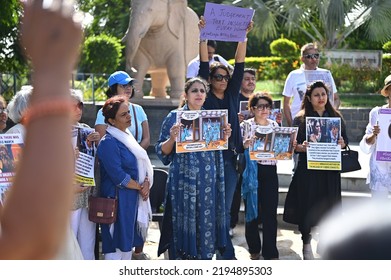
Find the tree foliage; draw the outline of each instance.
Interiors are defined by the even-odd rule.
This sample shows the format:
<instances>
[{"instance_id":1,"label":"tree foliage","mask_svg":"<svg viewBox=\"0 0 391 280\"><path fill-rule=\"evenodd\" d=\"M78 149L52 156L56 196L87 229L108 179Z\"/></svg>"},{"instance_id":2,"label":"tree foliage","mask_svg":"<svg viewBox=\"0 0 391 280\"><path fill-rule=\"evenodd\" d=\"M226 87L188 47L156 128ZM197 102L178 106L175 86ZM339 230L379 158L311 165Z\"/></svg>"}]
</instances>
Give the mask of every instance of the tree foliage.
<instances>
[{"instance_id":1,"label":"tree foliage","mask_svg":"<svg viewBox=\"0 0 391 280\"><path fill-rule=\"evenodd\" d=\"M121 56L122 46L119 39L114 37L103 34L98 35L93 35L87 38L85 41L81 59L80 66L84 72L95 73L110 73L114 72L117 68L119 64Z\"/></svg>"},{"instance_id":2,"label":"tree foliage","mask_svg":"<svg viewBox=\"0 0 391 280\"><path fill-rule=\"evenodd\" d=\"M129 23L130 9L130 0L79 0L79 6L80 10L86 13L89 13L93 18L91 25L86 29L86 34L88 35L109 34L118 38L122 38L125 34Z\"/></svg>"},{"instance_id":3,"label":"tree foliage","mask_svg":"<svg viewBox=\"0 0 391 280\"><path fill-rule=\"evenodd\" d=\"M280 0L273 1L263 0L236 0L229 2L245 7L250 7L256 9L256 15L254 19L256 23L256 28L259 38L265 38L276 37L278 28L283 28L288 31L289 35L300 32L305 34L309 41L318 42L325 48L332 49L344 47L347 38L356 30L361 27L364 27L364 34L368 39L373 41L384 42L391 39L391 0Z\"/></svg>"},{"instance_id":4,"label":"tree foliage","mask_svg":"<svg viewBox=\"0 0 391 280\"><path fill-rule=\"evenodd\" d=\"M288 39L284 38L280 38L271 42L270 46L271 52L274 55L282 57L297 57L299 53L298 52L298 47L296 43Z\"/></svg>"},{"instance_id":5,"label":"tree foliage","mask_svg":"<svg viewBox=\"0 0 391 280\"><path fill-rule=\"evenodd\" d=\"M0 11L0 72L13 72L20 73L24 71L25 65L25 60L24 58L18 42L19 32L18 26L22 8L19 0L5 0L7 1L2 1Z\"/></svg>"}]
</instances>

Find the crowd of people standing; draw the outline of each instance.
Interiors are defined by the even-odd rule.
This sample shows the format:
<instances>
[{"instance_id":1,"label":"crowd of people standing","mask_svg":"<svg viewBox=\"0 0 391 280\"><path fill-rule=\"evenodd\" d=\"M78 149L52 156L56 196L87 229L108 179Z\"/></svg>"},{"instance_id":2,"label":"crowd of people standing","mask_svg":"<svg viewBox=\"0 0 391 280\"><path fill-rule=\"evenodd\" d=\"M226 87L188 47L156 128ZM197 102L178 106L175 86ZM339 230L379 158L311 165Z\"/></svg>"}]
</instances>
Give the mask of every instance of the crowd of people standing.
<instances>
[{"instance_id":1,"label":"crowd of people standing","mask_svg":"<svg viewBox=\"0 0 391 280\"><path fill-rule=\"evenodd\" d=\"M37 257L68 258L98 259L100 252L96 250L96 242L102 241L102 253L105 260L146 260L150 258L143 250L151 214L149 199L150 189L153 184L153 168L146 150L152 144L157 155L164 165L170 165L165 196L163 225L157 255L167 251L170 259L209 259L236 260L231 231L237 221L236 217L242 197L245 207L245 236L251 260L272 260L279 259L277 244L277 217L278 191L277 160L250 160L249 151L255 144L254 131L259 128L266 129L279 128L282 124L282 114L276 121L270 119L270 111L273 107L273 100L267 92L255 92L256 71L245 67L247 39L237 43L234 67L230 67L211 57L209 48L217 46L204 40L199 40L198 74L185 83L183 106L170 112L163 121L157 143L151 143L147 114L141 106L130 102L134 93L133 80L125 71L115 71L108 79L107 100L96 116L95 126L87 136L88 153L96 158L96 187L73 182L73 207L69 204L70 215L68 222L63 221L60 228L65 231L63 245L74 254L61 255L62 248L52 248ZM283 110L287 126L298 126L298 134L292 145L296 156L294 172L285 203L283 217L286 222L298 225L303 240L303 259L314 259L311 243L311 231L331 209L341 209L341 172L336 170L314 170L307 167L307 152L311 143L320 142L322 137L321 124L317 119L312 123L311 134L307 137L307 117L331 117L339 120L341 131L335 132L338 127L332 127L329 133L330 142L345 148L349 143L344 118L338 110L339 98L331 73L318 67L320 54L316 44L303 45L301 52L302 66L288 75L283 92L284 100ZM175 145L184 124L177 123L176 114L177 110L211 110L228 109L228 122L221 128L223 137L228 143L228 150L177 153ZM390 190L387 179L389 174L389 162L381 163L375 161L373 152L379 133L387 133L379 128L377 116L381 107L376 107L370 113L368 126L360 144L362 149L372 154L370 165L370 188L374 197L387 197ZM22 89L8 105L4 99L0 97L0 130L5 131L9 111L15 124L7 133L25 133L24 116L28 114L30 106L36 106L35 98L28 100L34 91L43 89L40 84ZM88 220L88 195L118 198L118 211L115 223L97 225ZM57 124L90 128L80 121L83 110L82 92L64 86L61 93L65 96L69 90L69 109L70 121ZM328 76L327 81L317 80L307 83L305 71L318 71ZM381 94L387 98L387 104L381 108L390 108L391 75L385 81ZM239 101L248 101L248 109L253 116L246 120L239 110ZM77 159L81 151L77 147L71 154L64 157L69 161ZM207 22L201 17L199 28L205 28ZM19 256L35 258L34 254L29 252ZM245 33L252 31L253 25L251 21ZM64 133L58 135L62 135L62 148L65 152ZM28 144L29 133L23 136ZM63 109L59 104L55 104L61 113ZM19 189L19 181L15 181L15 188ZM54 242L61 240L50 235ZM71 203L70 191L66 196ZM8 233L7 223L3 234ZM9 203L16 203L12 196ZM260 224L262 229L261 237L259 232ZM69 177L63 181L70 183ZM8 219L6 214L1 221Z\"/></svg>"}]
</instances>

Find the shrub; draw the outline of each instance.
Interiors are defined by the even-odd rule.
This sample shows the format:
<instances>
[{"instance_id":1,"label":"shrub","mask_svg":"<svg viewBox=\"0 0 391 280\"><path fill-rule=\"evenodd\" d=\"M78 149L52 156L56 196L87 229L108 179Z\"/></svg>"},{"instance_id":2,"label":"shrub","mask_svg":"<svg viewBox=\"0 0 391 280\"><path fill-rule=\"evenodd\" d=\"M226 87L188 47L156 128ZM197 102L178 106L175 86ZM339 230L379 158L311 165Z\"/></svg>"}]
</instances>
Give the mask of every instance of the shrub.
<instances>
[{"instance_id":1,"label":"shrub","mask_svg":"<svg viewBox=\"0 0 391 280\"><path fill-rule=\"evenodd\" d=\"M81 72L98 73L110 73L114 72L117 68L120 62L121 54L123 47L121 44L119 39L114 37L108 36L104 34L95 35L88 37L85 41L82 53L80 65L81 67Z\"/></svg>"},{"instance_id":2,"label":"shrub","mask_svg":"<svg viewBox=\"0 0 391 280\"><path fill-rule=\"evenodd\" d=\"M280 39L275 40L270 43L270 49L272 54L276 56L283 57L297 57L299 53L299 51L298 47L296 43L288 39L284 38L280 38Z\"/></svg>"},{"instance_id":3,"label":"shrub","mask_svg":"<svg viewBox=\"0 0 391 280\"><path fill-rule=\"evenodd\" d=\"M391 41L389 41L385 43L382 48L383 48L383 50L387 53L391 53Z\"/></svg>"},{"instance_id":4,"label":"shrub","mask_svg":"<svg viewBox=\"0 0 391 280\"><path fill-rule=\"evenodd\" d=\"M294 69L298 68L298 63L297 59L290 58L274 57L246 57L245 62L245 67L251 67L257 70L257 80L285 80L290 71L294 70ZM233 59L227 61L231 64L235 63Z\"/></svg>"}]
</instances>

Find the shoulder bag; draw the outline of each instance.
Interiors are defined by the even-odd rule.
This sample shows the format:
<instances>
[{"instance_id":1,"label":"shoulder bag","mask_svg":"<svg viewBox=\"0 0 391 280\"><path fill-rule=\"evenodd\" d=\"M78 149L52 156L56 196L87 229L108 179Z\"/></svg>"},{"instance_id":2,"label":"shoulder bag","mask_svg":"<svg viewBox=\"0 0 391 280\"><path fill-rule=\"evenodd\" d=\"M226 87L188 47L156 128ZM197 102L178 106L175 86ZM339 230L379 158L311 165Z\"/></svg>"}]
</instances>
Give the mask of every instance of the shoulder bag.
<instances>
[{"instance_id":1,"label":"shoulder bag","mask_svg":"<svg viewBox=\"0 0 391 280\"><path fill-rule=\"evenodd\" d=\"M116 222L117 215L118 201L118 190L116 186L116 194L115 198L95 197L90 195L88 199L88 216L89 220L95 223L106 224L111 224Z\"/></svg>"},{"instance_id":2,"label":"shoulder bag","mask_svg":"<svg viewBox=\"0 0 391 280\"><path fill-rule=\"evenodd\" d=\"M345 148L345 149L341 151L341 173L355 171L362 169L358 159L358 152L350 149L350 148L347 144Z\"/></svg>"}]
</instances>

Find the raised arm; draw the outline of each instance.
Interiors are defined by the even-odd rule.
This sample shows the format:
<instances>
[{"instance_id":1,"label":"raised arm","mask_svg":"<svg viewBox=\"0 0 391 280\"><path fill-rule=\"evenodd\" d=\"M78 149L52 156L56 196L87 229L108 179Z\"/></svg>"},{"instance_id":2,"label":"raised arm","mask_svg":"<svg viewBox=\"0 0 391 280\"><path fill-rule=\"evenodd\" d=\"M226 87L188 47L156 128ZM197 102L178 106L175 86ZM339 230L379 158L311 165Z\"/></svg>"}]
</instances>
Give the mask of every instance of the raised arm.
<instances>
[{"instance_id":1,"label":"raised arm","mask_svg":"<svg viewBox=\"0 0 391 280\"><path fill-rule=\"evenodd\" d=\"M246 39L242 42L238 42L238 43L235 55L235 63L241 63L245 62L247 45L247 34L252 30L253 26L253 22L251 21L248 26L246 30Z\"/></svg>"},{"instance_id":2,"label":"raised arm","mask_svg":"<svg viewBox=\"0 0 391 280\"><path fill-rule=\"evenodd\" d=\"M14 182L1 214L0 259L48 259L54 256L63 240L65 234L72 197L73 173L74 169L70 130L71 124L70 90L69 83L71 73L76 63L82 36L81 24L72 19L73 3L56 1L52 1L52 9L46 9L42 8L43 0L27 0L24 4L24 16L22 20L21 42L27 56L32 61L34 90L30 102L30 117L26 123L27 132L23 156L19 164Z\"/></svg>"}]
</instances>

